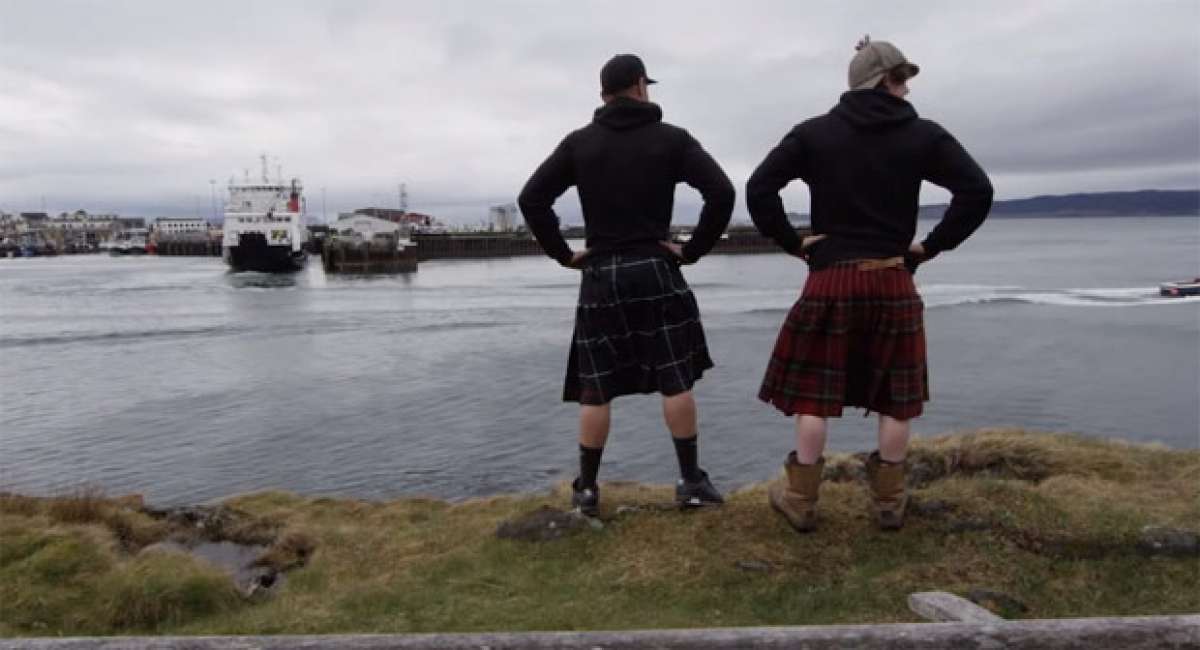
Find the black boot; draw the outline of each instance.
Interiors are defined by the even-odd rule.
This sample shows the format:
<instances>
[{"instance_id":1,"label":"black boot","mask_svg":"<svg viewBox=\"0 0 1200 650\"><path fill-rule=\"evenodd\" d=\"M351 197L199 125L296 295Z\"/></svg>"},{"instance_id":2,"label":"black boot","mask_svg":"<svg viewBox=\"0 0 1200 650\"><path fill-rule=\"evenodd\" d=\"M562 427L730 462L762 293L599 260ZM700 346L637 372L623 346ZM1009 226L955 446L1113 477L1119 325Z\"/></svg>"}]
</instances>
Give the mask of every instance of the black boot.
<instances>
[{"instance_id":1,"label":"black boot","mask_svg":"<svg viewBox=\"0 0 1200 650\"><path fill-rule=\"evenodd\" d=\"M696 481L690 481L680 478L676 486L676 501L681 508L696 508L724 504L724 498L711 482L706 471L700 469L700 479Z\"/></svg>"},{"instance_id":2,"label":"black boot","mask_svg":"<svg viewBox=\"0 0 1200 650\"><path fill-rule=\"evenodd\" d=\"M572 484L573 493L571 503L572 507L579 510L585 516L593 517L597 515L599 510L599 494L598 485L584 488L580 486L580 482L577 477Z\"/></svg>"}]
</instances>

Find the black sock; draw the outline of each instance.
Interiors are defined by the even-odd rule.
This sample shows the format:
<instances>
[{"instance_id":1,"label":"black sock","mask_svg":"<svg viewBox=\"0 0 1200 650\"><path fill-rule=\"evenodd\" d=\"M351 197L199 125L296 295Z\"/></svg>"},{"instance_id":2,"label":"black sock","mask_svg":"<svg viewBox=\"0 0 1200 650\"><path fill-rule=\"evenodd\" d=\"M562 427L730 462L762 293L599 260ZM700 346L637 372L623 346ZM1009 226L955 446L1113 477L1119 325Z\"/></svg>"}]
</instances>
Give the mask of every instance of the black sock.
<instances>
[{"instance_id":1,"label":"black sock","mask_svg":"<svg viewBox=\"0 0 1200 650\"><path fill-rule=\"evenodd\" d=\"M698 465L698 436L694 436L686 439L672 438L680 468L682 478L688 481L698 481L701 477L701 472Z\"/></svg>"},{"instance_id":2,"label":"black sock","mask_svg":"<svg viewBox=\"0 0 1200 650\"><path fill-rule=\"evenodd\" d=\"M594 488L596 485L596 480L604 449L603 447L595 448L587 447L580 443L580 465L579 488Z\"/></svg>"}]
</instances>

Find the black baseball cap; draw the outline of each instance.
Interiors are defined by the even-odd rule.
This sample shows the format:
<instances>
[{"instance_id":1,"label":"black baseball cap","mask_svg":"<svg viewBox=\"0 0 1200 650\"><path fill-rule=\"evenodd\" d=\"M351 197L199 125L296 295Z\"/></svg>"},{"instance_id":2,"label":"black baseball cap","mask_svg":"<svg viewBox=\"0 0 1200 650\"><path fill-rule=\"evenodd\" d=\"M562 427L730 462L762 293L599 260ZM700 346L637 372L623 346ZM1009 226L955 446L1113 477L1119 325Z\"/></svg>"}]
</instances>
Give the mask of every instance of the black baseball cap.
<instances>
[{"instance_id":1,"label":"black baseball cap","mask_svg":"<svg viewBox=\"0 0 1200 650\"><path fill-rule=\"evenodd\" d=\"M635 85L644 77L648 85L658 83L653 79L649 78L642 60L638 56L631 54L620 54L611 58L602 68L600 76L601 80L602 92L606 94L612 94Z\"/></svg>"}]
</instances>

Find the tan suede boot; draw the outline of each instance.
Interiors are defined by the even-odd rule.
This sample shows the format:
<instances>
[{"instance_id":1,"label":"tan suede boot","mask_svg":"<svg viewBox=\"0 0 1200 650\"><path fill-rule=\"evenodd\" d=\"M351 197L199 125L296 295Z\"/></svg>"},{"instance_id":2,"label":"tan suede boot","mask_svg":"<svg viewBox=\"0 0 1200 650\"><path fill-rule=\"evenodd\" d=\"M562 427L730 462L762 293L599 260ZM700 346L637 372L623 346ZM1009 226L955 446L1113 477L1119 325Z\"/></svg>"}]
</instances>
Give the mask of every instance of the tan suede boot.
<instances>
[{"instance_id":1,"label":"tan suede boot","mask_svg":"<svg viewBox=\"0 0 1200 650\"><path fill-rule=\"evenodd\" d=\"M883 461L876 450L869 456L866 466L868 482L871 492L874 511L879 528L883 530L898 530L903 526L908 497L906 491L905 476L906 462L892 463Z\"/></svg>"},{"instance_id":2,"label":"tan suede boot","mask_svg":"<svg viewBox=\"0 0 1200 650\"><path fill-rule=\"evenodd\" d=\"M794 451L787 456L785 463L786 478L771 485L768 491L769 501L773 508L783 516L793 528L800 532L809 532L815 530L817 522L817 506L819 490L824 464L824 457L820 458L814 465L799 465Z\"/></svg>"}]
</instances>

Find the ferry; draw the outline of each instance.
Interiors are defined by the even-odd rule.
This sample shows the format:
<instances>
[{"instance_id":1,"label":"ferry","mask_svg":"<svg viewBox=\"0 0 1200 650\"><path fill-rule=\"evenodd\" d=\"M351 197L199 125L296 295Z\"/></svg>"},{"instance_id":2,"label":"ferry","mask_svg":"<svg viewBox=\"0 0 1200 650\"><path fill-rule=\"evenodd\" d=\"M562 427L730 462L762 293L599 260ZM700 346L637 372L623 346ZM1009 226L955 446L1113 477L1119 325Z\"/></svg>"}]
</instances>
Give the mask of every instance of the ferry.
<instances>
[{"instance_id":1,"label":"ferry","mask_svg":"<svg viewBox=\"0 0 1200 650\"><path fill-rule=\"evenodd\" d=\"M285 183L280 172L273 182L268 176L266 155L262 155L262 181L251 181L248 172L241 183L231 178L228 187L229 197L224 212L222 256L232 271L282 272L297 271L303 269L307 260L306 246L308 235L302 211L302 185L299 179L293 178Z\"/></svg>"},{"instance_id":2,"label":"ferry","mask_svg":"<svg viewBox=\"0 0 1200 650\"><path fill-rule=\"evenodd\" d=\"M1160 295L1166 297L1200 296L1200 276L1191 281L1169 282L1160 285Z\"/></svg>"}]
</instances>

